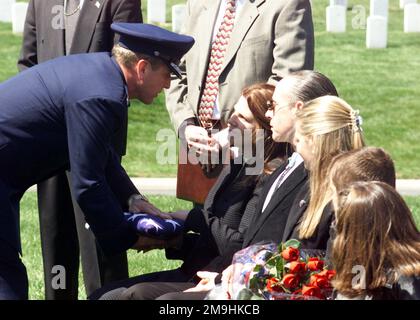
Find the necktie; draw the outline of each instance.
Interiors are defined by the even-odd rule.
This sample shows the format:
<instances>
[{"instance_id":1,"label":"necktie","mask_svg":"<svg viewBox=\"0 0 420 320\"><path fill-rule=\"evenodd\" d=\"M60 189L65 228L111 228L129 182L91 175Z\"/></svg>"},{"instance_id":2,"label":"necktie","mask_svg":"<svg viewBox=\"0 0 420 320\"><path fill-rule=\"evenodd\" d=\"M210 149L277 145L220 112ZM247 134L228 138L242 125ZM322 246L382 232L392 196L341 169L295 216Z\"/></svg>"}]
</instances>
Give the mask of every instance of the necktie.
<instances>
[{"instance_id":1,"label":"necktie","mask_svg":"<svg viewBox=\"0 0 420 320\"><path fill-rule=\"evenodd\" d=\"M235 0L225 0L227 3L225 12L221 24L211 47L211 52L205 82L204 89L201 98L198 112L200 121L203 127L211 127L211 120L215 103L219 90L219 86L218 79L220 75L222 66L226 51L233 28L234 24L236 7Z\"/></svg>"},{"instance_id":2,"label":"necktie","mask_svg":"<svg viewBox=\"0 0 420 320\"><path fill-rule=\"evenodd\" d=\"M292 167L293 169L293 165L288 165L285 169L280 175L277 182L275 189L276 190L278 189L284 180L284 179L287 174L291 169Z\"/></svg>"},{"instance_id":3,"label":"necktie","mask_svg":"<svg viewBox=\"0 0 420 320\"><path fill-rule=\"evenodd\" d=\"M64 10L65 24L65 41L66 55L68 55L70 51L74 36L75 31L80 13L80 0L66 0L64 4L65 4Z\"/></svg>"},{"instance_id":4,"label":"necktie","mask_svg":"<svg viewBox=\"0 0 420 320\"><path fill-rule=\"evenodd\" d=\"M262 211L264 211L270 202L274 194L279 188L284 181L286 176L296 165L297 158L297 154L295 153L288 159L288 163L284 170L281 173L277 179L277 182L274 187L272 186L269 191L264 202Z\"/></svg>"}]
</instances>

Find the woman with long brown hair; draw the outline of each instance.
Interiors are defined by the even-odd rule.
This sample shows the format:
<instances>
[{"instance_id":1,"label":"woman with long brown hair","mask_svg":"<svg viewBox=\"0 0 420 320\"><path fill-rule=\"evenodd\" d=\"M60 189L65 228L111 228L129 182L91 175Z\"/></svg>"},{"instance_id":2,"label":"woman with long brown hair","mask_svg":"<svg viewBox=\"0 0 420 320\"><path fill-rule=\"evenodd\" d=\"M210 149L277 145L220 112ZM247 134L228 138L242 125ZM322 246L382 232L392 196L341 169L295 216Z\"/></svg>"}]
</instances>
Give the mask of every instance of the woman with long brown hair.
<instances>
[{"instance_id":1,"label":"woman with long brown hair","mask_svg":"<svg viewBox=\"0 0 420 320\"><path fill-rule=\"evenodd\" d=\"M336 235L332 248L332 264L337 273L332 285L338 292L337 299L420 299L420 233L415 223L411 212L402 198L393 187L385 183L376 181L374 182L358 182L353 184L346 189L338 192L335 200L336 224Z\"/></svg>"}]
</instances>

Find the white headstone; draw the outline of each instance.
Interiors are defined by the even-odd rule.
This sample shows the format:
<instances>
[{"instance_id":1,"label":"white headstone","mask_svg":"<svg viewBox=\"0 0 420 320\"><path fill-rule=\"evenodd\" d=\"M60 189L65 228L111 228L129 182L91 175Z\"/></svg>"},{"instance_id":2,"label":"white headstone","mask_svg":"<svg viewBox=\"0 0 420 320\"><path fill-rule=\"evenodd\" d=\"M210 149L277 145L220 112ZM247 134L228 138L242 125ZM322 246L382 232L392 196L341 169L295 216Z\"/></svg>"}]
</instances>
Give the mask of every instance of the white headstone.
<instances>
[{"instance_id":1,"label":"white headstone","mask_svg":"<svg viewBox=\"0 0 420 320\"><path fill-rule=\"evenodd\" d=\"M417 0L400 0L400 8L403 9L405 8L405 5L410 4L417 3Z\"/></svg>"},{"instance_id":2,"label":"white headstone","mask_svg":"<svg viewBox=\"0 0 420 320\"><path fill-rule=\"evenodd\" d=\"M327 32L345 32L346 30L346 9L344 6L338 5L334 5L336 6L328 6L326 9L326 26Z\"/></svg>"},{"instance_id":3,"label":"white headstone","mask_svg":"<svg viewBox=\"0 0 420 320\"><path fill-rule=\"evenodd\" d=\"M370 16L384 16L382 17L388 18L388 0L370 0Z\"/></svg>"},{"instance_id":4,"label":"white headstone","mask_svg":"<svg viewBox=\"0 0 420 320\"><path fill-rule=\"evenodd\" d=\"M172 6L172 31L178 33L182 33L183 31L183 27L185 22L186 16L186 5L184 4L180 4Z\"/></svg>"},{"instance_id":5,"label":"white headstone","mask_svg":"<svg viewBox=\"0 0 420 320\"><path fill-rule=\"evenodd\" d=\"M15 0L1 0L0 3L0 22L12 22L12 7L14 3L15 5Z\"/></svg>"},{"instance_id":6,"label":"white headstone","mask_svg":"<svg viewBox=\"0 0 420 320\"><path fill-rule=\"evenodd\" d=\"M387 18L380 16L369 16L367 19L366 42L366 47L370 49L378 49L387 47L387 32L388 32L387 28L388 22Z\"/></svg>"},{"instance_id":7,"label":"white headstone","mask_svg":"<svg viewBox=\"0 0 420 320\"><path fill-rule=\"evenodd\" d=\"M166 21L166 0L148 0L147 9L148 24L149 23L165 23Z\"/></svg>"},{"instance_id":8,"label":"white headstone","mask_svg":"<svg viewBox=\"0 0 420 320\"><path fill-rule=\"evenodd\" d=\"M15 3L12 8L12 29L14 34L16 34L23 33L26 16L26 14L28 7L28 3L18 2L20 3Z\"/></svg>"},{"instance_id":9,"label":"white headstone","mask_svg":"<svg viewBox=\"0 0 420 320\"><path fill-rule=\"evenodd\" d=\"M346 0L330 0L330 6L339 5L341 5L345 7L346 9L348 6L348 1Z\"/></svg>"},{"instance_id":10,"label":"white headstone","mask_svg":"<svg viewBox=\"0 0 420 320\"><path fill-rule=\"evenodd\" d=\"M407 4L404 8L404 32L420 32L420 4Z\"/></svg>"}]
</instances>

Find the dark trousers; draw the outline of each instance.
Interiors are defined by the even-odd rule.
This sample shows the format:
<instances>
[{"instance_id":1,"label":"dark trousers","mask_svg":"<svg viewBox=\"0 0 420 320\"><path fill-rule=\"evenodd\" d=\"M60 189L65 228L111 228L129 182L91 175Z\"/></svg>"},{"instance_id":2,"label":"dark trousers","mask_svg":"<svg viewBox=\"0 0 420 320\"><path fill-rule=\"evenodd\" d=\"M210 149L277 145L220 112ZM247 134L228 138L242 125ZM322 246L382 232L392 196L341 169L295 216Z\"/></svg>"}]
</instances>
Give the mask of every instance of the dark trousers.
<instances>
[{"instance_id":1,"label":"dark trousers","mask_svg":"<svg viewBox=\"0 0 420 320\"><path fill-rule=\"evenodd\" d=\"M0 300L24 300L28 299L28 282L26 270L19 256L18 251L4 241L0 239Z\"/></svg>"},{"instance_id":2,"label":"dark trousers","mask_svg":"<svg viewBox=\"0 0 420 320\"><path fill-rule=\"evenodd\" d=\"M45 296L46 300L76 300L78 296L79 255L81 258L84 282L87 295L108 283L128 278L128 266L126 253L113 256L105 256L97 244L93 234L86 224L83 213L77 203L72 199L67 176L64 172L58 175L38 184L38 203L40 219L41 242L44 270ZM54 289L52 285L53 279L56 274L52 272L54 266L63 266L66 273L65 289Z\"/></svg>"},{"instance_id":3,"label":"dark trousers","mask_svg":"<svg viewBox=\"0 0 420 320\"><path fill-rule=\"evenodd\" d=\"M191 282L142 282L144 283L139 283L128 288L118 288L108 292L107 294L101 297L101 300L203 300L208 293L208 291L200 292L183 292L184 290L189 289L195 286L195 283Z\"/></svg>"},{"instance_id":4,"label":"dark trousers","mask_svg":"<svg viewBox=\"0 0 420 320\"><path fill-rule=\"evenodd\" d=\"M131 288L139 284L145 283L168 282L172 283L173 282L179 283L180 282L187 282L191 279L191 275L189 275L184 272L179 268L177 269L169 270L150 273L111 283L95 291L92 295L88 297L91 300L122 300L120 294L127 289ZM192 282L190 282L189 285L194 286L196 285Z\"/></svg>"}]
</instances>

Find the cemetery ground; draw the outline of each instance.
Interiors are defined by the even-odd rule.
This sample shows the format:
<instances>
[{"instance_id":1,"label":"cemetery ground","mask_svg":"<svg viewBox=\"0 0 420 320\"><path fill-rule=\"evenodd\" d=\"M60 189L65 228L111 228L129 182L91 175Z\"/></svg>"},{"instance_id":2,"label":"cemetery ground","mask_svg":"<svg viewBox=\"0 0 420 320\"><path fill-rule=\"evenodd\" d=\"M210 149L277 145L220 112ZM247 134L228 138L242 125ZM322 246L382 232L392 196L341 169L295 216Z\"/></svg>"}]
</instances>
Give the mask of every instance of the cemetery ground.
<instances>
[{"instance_id":1,"label":"cemetery ground","mask_svg":"<svg viewBox=\"0 0 420 320\"><path fill-rule=\"evenodd\" d=\"M420 62L420 34L407 34L403 32L403 11L399 9L399 0L389 0L388 49L370 50L365 48L365 28L356 22L363 21L363 12L352 12L352 7L365 8L366 18L369 14L369 0L350 0L347 15L347 32L338 34L327 33L325 23L325 8L329 4L329 0L313 0L313 7L316 41L315 69L329 76L335 84L341 96L355 108L360 110L364 121L363 126L367 144L385 148L392 156L395 161L398 179L420 179L420 132L418 124L420 117L420 82L419 78ZM164 103L164 98L162 94L152 105L146 106L134 101L129 110L128 150L123 162L130 176L147 177L167 177L176 175L176 164L161 165L156 162L156 154L159 144L156 140L156 133L163 128L172 129ZM35 193L27 193L22 202L21 210L22 224L23 258L29 274L31 299L44 299L42 264L39 237L39 227ZM12 35L11 24L0 23L0 82L17 73L16 61L21 45L21 36ZM172 268L178 266L180 262L165 260L163 250L155 250L146 254L129 251L130 275ZM151 197L151 201L163 210L189 209L190 203L171 197ZM416 222L420 227L420 197L405 197L416 218ZM168 0L167 18L169 22L171 5L186 2L183 0ZM80 299L85 297L82 278L80 277ZM143 0L143 9L146 14L147 1Z\"/></svg>"}]
</instances>

